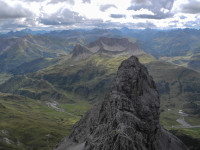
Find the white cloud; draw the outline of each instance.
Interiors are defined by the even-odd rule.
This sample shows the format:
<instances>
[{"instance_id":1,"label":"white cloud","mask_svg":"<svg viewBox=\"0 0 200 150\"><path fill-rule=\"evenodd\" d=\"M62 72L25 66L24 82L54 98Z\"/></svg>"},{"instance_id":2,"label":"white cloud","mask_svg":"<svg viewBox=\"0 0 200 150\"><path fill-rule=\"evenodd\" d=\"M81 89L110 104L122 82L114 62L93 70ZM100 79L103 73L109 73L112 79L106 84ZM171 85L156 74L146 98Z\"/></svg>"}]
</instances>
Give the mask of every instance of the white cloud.
<instances>
[{"instance_id":1,"label":"white cloud","mask_svg":"<svg viewBox=\"0 0 200 150\"><path fill-rule=\"evenodd\" d=\"M95 27L102 26L102 23L106 24L106 28L109 24L116 24L116 26L131 26L131 24L135 27L142 24L142 27L151 25L152 28L165 28L186 27L191 26L199 28L196 23L199 19L199 6L200 0L161 0L157 1L151 0L88 0L5 0L0 0L0 4L4 3L10 8L2 7L1 8L0 12L5 12L0 14L1 22L0 27L4 27L11 22L13 29L16 22L16 28L24 26L35 27L50 27L57 28L84 27L88 26Z\"/></svg>"},{"instance_id":2,"label":"white cloud","mask_svg":"<svg viewBox=\"0 0 200 150\"><path fill-rule=\"evenodd\" d=\"M136 15L155 15L153 12L147 9L140 8L142 9L136 11L135 10L133 14Z\"/></svg>"},{"instance_id":3,"label":"white cloud","mask_svg":"<svg viewBox=\"0 0 200 150\"><path fill-rule=\"evenodd\" d=\"M169 13L169 10L164 8L161 8L160 11L166 14L167 13Z\"/></svg>"}]
</instances>

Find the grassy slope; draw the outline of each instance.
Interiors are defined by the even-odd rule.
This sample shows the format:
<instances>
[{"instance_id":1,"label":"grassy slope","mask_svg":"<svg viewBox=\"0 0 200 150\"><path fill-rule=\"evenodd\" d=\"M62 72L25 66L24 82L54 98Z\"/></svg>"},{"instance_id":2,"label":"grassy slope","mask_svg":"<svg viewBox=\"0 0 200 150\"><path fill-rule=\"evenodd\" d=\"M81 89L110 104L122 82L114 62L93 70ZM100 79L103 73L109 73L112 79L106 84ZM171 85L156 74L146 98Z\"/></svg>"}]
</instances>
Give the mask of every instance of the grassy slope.
<instances>
[{"instance_id":1,"label":"grassy slope","mask_svg":"<svg viewBox=\"0 0 200 150\"><path fill-rule=\"evenodd\" d=\"M61 59L63 58L61 57L57 57L59 58L39 58L29 62L25 63L24 63L16 68L10 71L8 71L14 75L17 75L31 73L36 72L40 70L48 67L54 64L60 60Z\"/></svg>"},{"instance_id":2,"label":"grassy slope","mask_svg":"<svg viewBox=\"0 0 200 150\"><path fill-rule=\"evenodd\" d=\"M139 38L139 39L143 40L143 42L139 41L138 42L143 50L148 53L163 61L170 62L183 66L188 67L197 71L200 71L200 59L194 56L196 56L200 54L200 35L198 30L182 29L184 30L173 30L165 32L166 31L157 31L157 33L153 30L151 34L146 33L140 37L138 34Z\"/></svg>"},{"instance_id":3,"label":"grassy slope","mask_svg":"<svg viewBox=\"0 0 200 150\"><path fill-rule=\"evenodd\" d=\"M18 76L13 77L5 83L0 86L0 91L5 92L13 93L27 96L31 98L43 100L52 99L72 101L76 99L77 95L83 98L87 98L89 100L97 100L99 95L104 95L106 91L108 91L116 72L118 67L123 60L127 58L127 56L113 57L97 55L93 56L80 62L73 62L70 60L65 61L60 64L59 63L42 71L33 74ZM155 59L147 55L143 55L139 57L144 61L142 62L149 62Z\"/></svg>"},{"instance_id":4,"label":"grassy slope","mask_svg":"<svg viewBox=\"0 0 200 150\"><path fill-rule=\"evenodd\" d=\"M10 70L26 62L31 61L37 58L42 57L42 55L43 47L38 46L24 40L21 41L13 45L6 51L1 55L0 56L1 72L4 71Z\"/></svg>"},{"instance_id":5,"label":"grassy slope","mask_svg":"<svg viewBox=\"0 0 200 150\"><path fill-rule=\"evenodd\" d=\"M20 149L18 150L27 149L52 149L55 145L58 142L65 136L69 134L72 126L79 118L78 114L83 114L88 106L86 104L84 108L80 107L85 105L81 104L77 104L73 111L75 116L70 115L68 113L56 111L48 107L43 103L39 101L32 100L28 98L20 96L5 94L0 94L0 136L0 149L8 150L15 149ZM7 144L5 141L6 138L8 138L11 144ZM65 110L67 110L74 107L65 106ZM49 139L46 138L49 133L50 135ZM73 110L70 109L69 112ZM77 112L77 116L75 118L76 114ZM75 110L78 109L78 111Z\"/></svg>"},{"instance_id":6,"label":"grassy slope","mask_svg":"<svg viewBox=\"0 0 200 150\"><path fill-rule=\"evenodd\" d=\"M41 79L33 79L25 75L21 76L15 76L15 77L8 80L8 81L1 85L1 88L4 90L1 92L12 93L26 96L30 98L44 100L51 100L58 99L59 96L59 99L65 99L65 95L64 95L60 92L53 86L48 81Z\"/></svg>"},{"instance_id":7,"label":"grassy slope","mask_svg":"<svg viewBox=\"0 0 200 150\"><path fill-rule=\"evenodd\" d=\"M10 74L3 73L5 74L0 74L0 84L4 83L6 81L12 77L12 75Z\"/></svg>"},{"instance_id":8,"label":"grassy slope","mask_svg":"<svg viewBox=\"0 0 200 150\"><path fill-rule=\"evenodd\" d=\"M175 121L181 116L178 113L179 110L183 110L185 112L191 114L187 117L184 117L187 122L192 125L200 125L199 111L200 101L199 97L200 89L200 75L196 72L188 69L184 67L180 67L170 63L158 62L157 61L147 64L148 69L156 82L158 90L161 94L161 111L160 121L163 126L177 136L192 150L196 150L200 148L200 144L198 144L200 141L200 128L190 129L175 129L171 127L175 125L181 125ZM195 104L194 107L190 107L189 103Z\"/></svg>"},{"instance_id":9,"label":"grassy slope","mask_svg":"<svg viewBox=\"0 0 200 150\"><path fill-rule=\"evenodd\" d=\"M1 39L0 40L0 44L4 46L0 48L3 49L3 53L0 54L0 73L2 73L10 71L14 69L15 69L21 65L32 61L36 59L44 57L47 58L53 58L64 55L68 54L73 48L76 43L80 43L83 44L84 42L80 39L76 38L72 39L67 39L59 37L47 36L38 35L38 36L27 35L19 38Z\"/></svg>"},{"instance_id":10,"label":"grassy slope","mask_svg":"<svg viewBox=\"0 0 200 150\"><path fill-rule=\"evenodd\" d=\"M200 99L200 77L199 73L192 70L186 69L188 68L181 67L168 63L161 62L157 61L150 63L147 66L151 74L156 82L158 90L161 95L162 107L160 108L165 109L177 109L175 110L182 109L189 112L186 113L190 113L189 109L186 110L188 103L192 102L198 105L199 105ZM193 114L195 115L195 111Z\"/></svg>"},{"instance_id":11,"label":"grassy slope","mask_svg":"<svg viewBox=\"0 0 200 150\"><path fill-rule=\"evenodd\" d=\"M144 50L149 53L156 57L167 56L171 57L176 56L185 56L190 50L194 50L199 47L200 47L200 40L199 31L189 30L185 29L186 30L172 30L167 32L163 32L161 31L151 36L147 36L147 40L145 40L145 45L141 45Z\"/></svg>"},{"instance_id":12,"label":"grassy slope","mask_svg":"<svg viewBox=\"0 0 200 150\"><path fill-rule=\"evenodd\" d=\"M191 150L199 150L200 148L200 128L195 128L193 129L182 129L170 130L170 132L171 132L175 135L180 139L181 139L186 146Z\"/></svg>"},{"instance_id":13,"label":"grassy slope","mask_svg":"<svg viewBox=\"0 0 200 150\"><path fill-rule=\"evenodd\" d=\"M165 56L158 58L162 61L173 63L178 65L181 66L187 67L193 69L197 71L200 71L200 53L195 53L191 51L189 53L183 56L173 56L167 57Z\"/></svg>"}]
</instances>

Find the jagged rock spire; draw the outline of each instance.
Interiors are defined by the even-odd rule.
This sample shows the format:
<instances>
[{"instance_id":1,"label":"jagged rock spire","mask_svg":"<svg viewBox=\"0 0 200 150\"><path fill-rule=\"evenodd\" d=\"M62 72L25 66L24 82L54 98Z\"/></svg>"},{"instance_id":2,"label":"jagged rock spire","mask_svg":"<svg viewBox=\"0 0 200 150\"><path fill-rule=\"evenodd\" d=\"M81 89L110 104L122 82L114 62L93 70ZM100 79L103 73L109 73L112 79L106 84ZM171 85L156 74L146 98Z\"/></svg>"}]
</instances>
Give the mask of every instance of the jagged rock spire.
<instances>
[{"instance_id":1,"label":"jagged rock spire","mask_svg":"<svg viewBox=\"0 0 200 150\"><path fill-rule=\"evenodd\" d=\"M161 127L159 123L159 112L160 102L158 93L154 82L152 78L148 73L147 69L140 63L136 57L133 56L122 62L121 66L120 66L114 83L109 94L107 94L103 100L99 102L89 111L74 125L71 135L63 140L59 145L58 143L56 150L185 150L187 149L181 141Z\"/></svg>"}]
</instances>

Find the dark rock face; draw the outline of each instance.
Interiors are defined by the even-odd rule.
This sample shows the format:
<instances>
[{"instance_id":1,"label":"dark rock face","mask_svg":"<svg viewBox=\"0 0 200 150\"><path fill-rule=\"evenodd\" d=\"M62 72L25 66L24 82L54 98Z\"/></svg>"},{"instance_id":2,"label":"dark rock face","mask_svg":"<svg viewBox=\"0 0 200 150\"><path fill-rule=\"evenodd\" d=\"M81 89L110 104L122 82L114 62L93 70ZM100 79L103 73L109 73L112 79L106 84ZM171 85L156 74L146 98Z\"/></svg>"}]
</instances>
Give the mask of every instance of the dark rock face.
<instances>
[{"instance_id":1,"label":"dark rock face","mask_svg":"<svg viewBox=\"0 0 200 150\"><path fill-rule=\"evenodd\" d=\"M139 48L139 47L136 43L130 42L128 39L124 38L121 39L115 38L102 37L95 41L90 43L85 46L86 47L92 52L95 53L102 53L110 55L117 55L121 54L125 55L125 54L130 56L131 55L140 55L145 53Z\"/></svg>"},{"instance_id":2,"label":"dark rock face","mask_svg":"<svg viewBox=\"0 0 200 150\"><path fill-rule=\"evenodd\" d=\"M71 55L72 60L77 61L79 61L87 58L94 54L102 54L108 56L114 57L122 55L125 56L129 56L133 55L138 56L145 54L145 52L141 50L137 44L138 43L130 42L128 39L124 38L121 39L115 38L102 37L95 41L90 43L84 46L77 44L74 48L72 52L70 53Z\"/></svg>"},{"instance_id":3,"label":"dark rock face","mask_svg":"<svg viewBox=\"0 0 200 150\"><path fill-rule=\"evenodd\" d=\"M58 144L56 150L185 150L187 149L181 141L161 127L159 123L159 112L160 102L157 90L154 82L151 76L149 76L147 69L140 63L136 57L133 56L122 62L117 73L117 76L109 94L105 96L104 100L99 102L74 125L71 135Z\"/></svg>"},{"instance_id":4,"label":"dark rock face","mask_svg":"<svg viewBox=\"0 0 200 150\"><path fill-rule=\"evenodd\" d=\"M85 53L86 54L91 54L91 52L85 47L78 44L77 44L72 52L71 51L72 57L76 57L80 55Z\"/></svg>"}]
</instances>

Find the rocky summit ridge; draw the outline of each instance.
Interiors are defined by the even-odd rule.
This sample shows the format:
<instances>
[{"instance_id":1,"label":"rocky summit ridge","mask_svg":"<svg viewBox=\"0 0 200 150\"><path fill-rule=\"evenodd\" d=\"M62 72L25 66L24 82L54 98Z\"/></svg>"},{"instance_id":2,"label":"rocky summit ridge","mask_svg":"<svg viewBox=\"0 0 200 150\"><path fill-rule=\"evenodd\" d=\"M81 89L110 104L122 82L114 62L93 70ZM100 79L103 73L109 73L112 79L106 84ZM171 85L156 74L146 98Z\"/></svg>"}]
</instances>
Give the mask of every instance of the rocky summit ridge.
<instances>
[{"instance_id":1,"label":"rocky summit ridge","mask_svg":"<svg viewBox=\"0 0 200 150\"><path fill-rule=\"evenodd\" d=\"M93 54L103 54L109 56L118 56L120 55L129 56L133 55L138 56L146 53L140 49L137 43L129 41L128 39L124 38L117 38L101 37L101 38L84 46L78 44L76 45L71 53L71 58L73 58L73 60L79 60L79 61L87 58Z\"/></svg>"},{"instance_id":2,"label":"rocky summit ridge","mask_svg":"<svg viewBox=\"0 0 200 150\"><path fill-rule=\"evenodd\" d=\"M181 141L163 128L159 122L159 114L160 101L158 92L157 92L155 84L152 78L148 73L147 69L141 64L135 56L131 56L130 58L122 62L118 70L115 81L109 93L105 96L104 100L100 101L94 105L92 109L85 114L74 126L71 134L55 147L56 150L188 150Z\"/></svg>"}]
</instances>

